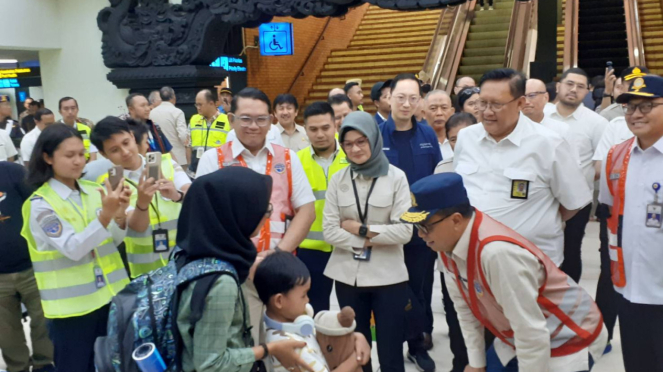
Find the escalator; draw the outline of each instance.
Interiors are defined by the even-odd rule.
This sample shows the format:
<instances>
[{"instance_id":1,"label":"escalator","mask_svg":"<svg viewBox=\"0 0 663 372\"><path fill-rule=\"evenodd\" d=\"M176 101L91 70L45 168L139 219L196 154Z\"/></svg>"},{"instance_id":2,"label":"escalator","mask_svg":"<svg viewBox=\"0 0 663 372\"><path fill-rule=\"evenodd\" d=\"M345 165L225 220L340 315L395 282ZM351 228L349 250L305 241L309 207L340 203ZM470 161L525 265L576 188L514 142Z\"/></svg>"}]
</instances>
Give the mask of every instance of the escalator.
<instances>
[{"instance_id":1,"label":"escalator","mask_svg":"<svg viewBox=\"0 0 663 372\"><path fill-rule=\"evenodd\" d=\"M660 75L663 74L663 19L660 0L638 0L638 6L640 23L640 27L642 32L642 40L644 44L644 53L646 57L646 65L652 73Z\"/></svg>"},{"instance_id":2,"label":"escalator","mask_svg":"<svg viewBox=\"0 0 663 372\"><path fill-rule=\"evenodd\" d=\"M584 69L590 77L605 74L606 62L612 61L616 71L621 71L629 66L629 49L624 4L624 0L574 0L579 1L577 47L578 52L577 61L578 67Z\"/></svg>"}]
</instances>

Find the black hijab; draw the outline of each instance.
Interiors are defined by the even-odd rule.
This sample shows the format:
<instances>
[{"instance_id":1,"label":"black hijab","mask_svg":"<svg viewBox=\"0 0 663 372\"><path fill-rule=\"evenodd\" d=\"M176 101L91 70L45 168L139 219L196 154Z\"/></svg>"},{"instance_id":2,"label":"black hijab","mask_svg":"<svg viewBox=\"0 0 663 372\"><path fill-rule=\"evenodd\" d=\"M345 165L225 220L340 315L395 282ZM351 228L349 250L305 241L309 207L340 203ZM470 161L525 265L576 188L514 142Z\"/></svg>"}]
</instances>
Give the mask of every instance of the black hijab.
<instances>
[{"instance_id":1,"label":"black hijab","mask_svg":"<svg viewBox=\"0 0 663 372\"><path fill-rule=\"evenodd\" d=\"M272 185L272 178L243 167L226 167L222 169L196 179L192 184L186 195L180 215L178 224L177 245L186 252L189 260L210 257L218 258L232 264L237 272L241 284L245 281L258 253L250 238L267 211L270 200Z\"/></svg>"}]
</instances>

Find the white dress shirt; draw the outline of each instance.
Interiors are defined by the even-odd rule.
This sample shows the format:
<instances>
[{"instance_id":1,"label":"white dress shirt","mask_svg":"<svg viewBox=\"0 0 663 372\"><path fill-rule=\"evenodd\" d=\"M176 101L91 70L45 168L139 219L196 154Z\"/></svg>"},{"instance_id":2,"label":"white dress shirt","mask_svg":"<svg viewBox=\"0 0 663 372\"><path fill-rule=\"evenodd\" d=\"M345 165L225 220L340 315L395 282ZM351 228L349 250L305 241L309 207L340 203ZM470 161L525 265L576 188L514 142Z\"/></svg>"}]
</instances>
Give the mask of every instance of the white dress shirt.
<instances>
[{"instance_id":1,"label":"white dress shirt","mask_svg":"<svg viewBox=\"0 0 663 372\"><path fill-rule=\"evenodd\" d=\"M472 205L497 220L518 232L535 244L550 257L558 267L563 261L564 238L562 221L558 206L562 205L569 210L581 209L592 201L592 195L568 143L553 132L533 122L521 113L518 124L512 133L498 143L487 133L482 125L474 125L460 130L455 150L454 161L454 170L462 176ZM529 181L528 199L511 198L515 180Z\"/></svg>"},{"instance_id":2,"label":"white dress shirt","mask_svg":"<svg viewBox=\"0 0 663 372\"><path fill-rule=\"evenodd\" d=\"M575 140L573 135L571 134L569 125L563 122L553 119L548 116L545 116L540 124L554 132L564 139L569 145L579 164L580 164L578 146Z\"/></svg>"},{"instance_id":3,"label":"white dress shirt","mask_svg":"<svg viewBox=\"0 0 663 372\"><path fill-rule=\"evenodd\" d=\"M110 223L106 229L97 218L91 221L82 232L77 233L71 225L64 219L59 217L48 202L42 198L31 201L31 209L29 225L38 250L45 251L55 249L71 260L77 261L87 255L103 241L112 237L116 246L122 243L127 231L120 229L112 219ZM52 178L47 182L57 194L61 198L82 207L81 191L71 189L56 179ZM55 236L43 230L53 224L53 219L57 219L61 227L61 232ZM101 210L101 206L99 206L97 213Z\"/></svg>"},{"instance_id":4,"label":"white dress shirt","mask_svg":"<svg viewBox=\"0 0 663 372\"><path fill-rule=\"evenodd\" d=\"M187 143L189 138L188 128L184 114L182 110L176 107L171 102L165 101L150 112L149 118L160 127L163 133L171 144L172 148L171 152L177 160L180 165L187 164L186 157L185 143Z\"/></svg>"},{"instance_id":5,"label":"white dress shirt","mask_svg":"<svg viewBox=\"0 0 663 372\"><path fill-rule=\"evenodd\" d=\"M33 150L37 140L42 131L36 125L30 132L23 137L21 141L20 146L21 157L23 162L29 162Z\"/></svg>"},{"instance_id":6,"label":"white dress shirt","mask_svg":"<svg viewBox=\"0 0 663 372\"><path fill-rule=\"evenodd\" d=\"M663 228L652 228L645 225L647 209L647 205L654 202L655 194L652 185L657 182L663 185L663 138L646 150L642 150L636 140L631 150L631 156L627 170L622 234L622 244L625 267L626 285L623 289L615 287L616 291L620 293L628 300L634 303L656 305L663 305L663 271L660 266L663 261ZM606 154L601 171L599 201L604 204L613 205L613 200L608 187L605 164L607 160ZM663 193L659 191L658 199L659 203L663 202Z\"/></svg>"},{"instance_id":7,"label":"white dress shirt","mask_svg":"<svg viewBox=\"0 0 663 372\"><path fill-rule=\"evenodd\" d=\"M11 158L17 155L18 153L12 141L10 136L4 131L0 131L0 161L6 161Z\"/></svg>"},{"instance_id":8,"label":"white dress shirt","mask_svg":"<svg viewBox=\"0 0 663 372\"><path fill-rule=\"evenodd\" d=\"M296 152L310 145L309 139L308 139L305 128L301 125L295 124L295 130L292 135L288 134L279 122L275 126L279 131L282 139L286 147Z\"/></svg>"},{"instance_id":9,"label":"white dress shirt","mask_svg":"<svg viewBox=\"0 0 663 372\"><path fill-rule=\"evenodd\" d=\"M300 207L316 200L311 187L300 160L294 151L290 150L293 189L292 192L291 202L294 209L300 208ZM261 174L265 174L267 162L267 153L275 154L271 143L266 141L264 146L255 157L249 150L248 151L239 140L232 141L232 158L235 159L241 155L249 168ZM217 148L206 150L201 158L197 169L196 178L213 172L219 169L217 153ZM229 154L223 154L227 158Z\"/></svg>"},{"instance_id":10,"label":"white dress shirt","mask_svg":"<svg viewBox=\"0 0 663 372\"><path fill-rule=\"evenodd\" d=\"M439 143L440 149L442 156L443 161L445 160L452 159L454 155L454 152L450 145L449 140L445 138L445 140L443 143Z\"/></svg>"},{"instance_id":11,"label":"white dress shirt","mask_svg":"<svg viewBox=\"0 0 663 372\"><path fill-rule=\"evenodd\" d=\"M554 109L547 106L544 110L545 115L557 120L569 124L571 135L574 139L576 144L582 169L585 175L589 188L593 191L594 187L595 171L592 159L600 141L602 135L609 122L603 117L581 104L574 113L566 117L562 117L557 110L557 105Z\"/></svg>"},{"instance_id":12,"label":"white dress shirt","mask_svg":"<svg viewBox=\"0 0 663 372\"><path fill-rule=\"evenodd\" d=\"M598 161L604 161L609 151L613 146L623 142L633 137L634 136L628 127L625 117L621 116L610 121L603 134L593 157L593 160Z\"/></svg>"},{"instance_id":13,"label":"white dress shirt","mask_svg":"<svg viewBox=\"0 0 663 372\"><path fill-rule=\"evenodd\" d=\"M275 125L271 125L270 130L268 133L266 138L268 142L279 145L283 147L287 147L284 143L279 130ZM237 137L234 129L233 129L227 134L226 142L236 141Z\"/></svg>"},{"instance_id":14,"label":"white dress shirt","mask_svg":"<svg viewBox=\"0 0 663 372\"><path fill-rule=\"evenodd\" d=\"M502 309L514 333L514 342L515 350L497 338L494 342L495 350L502 364L505 365L517 355L520 372L575 372L589 369L589 354L591 353L595 361L600 357L607 342L607 331L604 326L600 335L589 347L567 356L553 358L550 354L551 346L550 332L547 327L545 317L537 301L539 290L545 281L545 269L532 253L512 243L498 241L486 244L481 257L481 267L491 292ZM465 301L456 283L455 276L442 265L448 290L455 307L468 352L469 362L472 367L478 368L486 366L484 331L483 325L478 321ZM475 217L474 215L451 254L452 259L456 265L465 289L467 291L467 261L471 232Z\"/></svg>"}]
</instances>

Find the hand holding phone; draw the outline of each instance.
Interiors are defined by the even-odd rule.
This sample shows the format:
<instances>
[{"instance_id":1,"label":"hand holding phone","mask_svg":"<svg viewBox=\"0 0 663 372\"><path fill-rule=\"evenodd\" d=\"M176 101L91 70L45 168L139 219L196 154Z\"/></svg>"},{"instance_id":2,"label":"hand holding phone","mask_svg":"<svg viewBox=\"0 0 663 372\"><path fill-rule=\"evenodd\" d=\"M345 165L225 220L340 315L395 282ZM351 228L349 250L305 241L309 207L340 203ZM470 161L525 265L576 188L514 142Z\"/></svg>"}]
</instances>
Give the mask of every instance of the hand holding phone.
<instances>
[{"instance_id":1,"label":"hand holding phone","mask_svg":"<svg viewBox=\"0 0 663 372\"><path fill-rule=\"evenodd\" d=\"M146 154L147 160L147 167L148 171L147 178L152 178L156 181L161 178L161 153L157 152L151 152Z\"/></svg>"},{"instance_id":2,"label":"hand holding phone","mask_svg":"<svg viewBox=\"0 0 663 372\"><path fill-rule=\"evenodd\" d=\"M121 166L114 166L108 170L109 178L108 176L109 180L112 190L118 189L117 188L123 177L123 167Z\"/></svg>"}]
</instances>

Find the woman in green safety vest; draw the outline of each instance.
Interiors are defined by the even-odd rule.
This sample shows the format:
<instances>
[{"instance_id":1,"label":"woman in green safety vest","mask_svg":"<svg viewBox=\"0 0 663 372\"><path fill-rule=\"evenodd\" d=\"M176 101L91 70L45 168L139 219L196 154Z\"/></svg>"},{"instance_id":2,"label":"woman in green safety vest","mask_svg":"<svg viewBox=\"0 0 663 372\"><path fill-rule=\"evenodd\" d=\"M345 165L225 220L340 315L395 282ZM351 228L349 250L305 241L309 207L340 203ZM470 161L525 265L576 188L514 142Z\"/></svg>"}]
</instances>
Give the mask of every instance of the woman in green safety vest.
<instances>
[{"instance_id":1,"label":"woman in green safety vest","mask_svg":"<svg viewBox=\"0 0 663 372\"><path fill-rule=\"evenodd\" d=\"M29 165L28 182L38 189L23 206L24 225L21 233L27 241L45 316L49 319L49 335L54 345L56 367L61 371L95 372L93 347L96 338L106 334L109 305L110 299L129 283L128 275L116 246L124 239L127 209L132 191L121 183L114 191L106 180L107 193L96 183L79 180L86 162L84 144L81 136L75 129L62 124L54 124L43 131L37 141Z\"/></svg>"}]
</instances>

